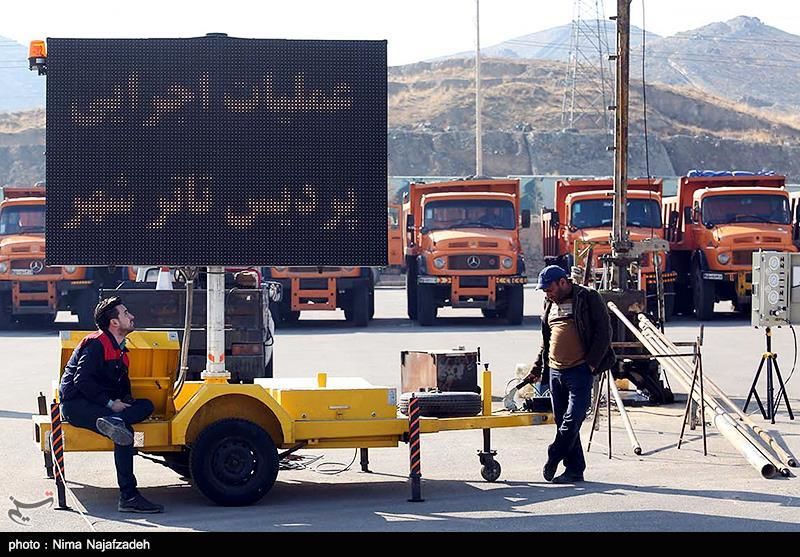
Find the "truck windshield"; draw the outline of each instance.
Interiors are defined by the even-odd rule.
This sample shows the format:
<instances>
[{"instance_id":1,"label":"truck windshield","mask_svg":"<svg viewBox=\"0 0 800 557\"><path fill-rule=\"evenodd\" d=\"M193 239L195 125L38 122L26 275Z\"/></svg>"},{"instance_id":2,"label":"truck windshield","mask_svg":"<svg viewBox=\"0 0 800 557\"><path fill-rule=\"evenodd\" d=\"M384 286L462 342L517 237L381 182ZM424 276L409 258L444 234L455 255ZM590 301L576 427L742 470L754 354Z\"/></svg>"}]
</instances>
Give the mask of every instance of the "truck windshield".
<instances>
[{"instance_id":1,"label":"truck windshield","mask_svg":"<svg viewBox=\"0 0 800 557\"><path fill-rule=\"evenodd\" d=\"M516 229L517 220L514 206L511 202L500 200L451 200L431 201L425 205L423 227L429 230L472 227L512 230Z\"/></svg>"},{"instance_id":2,"label":"truck windshield","mask_svg":"<svg viewBox=\"0 0 800 557\"><path fill-rule=\"evenodd\" d=\"M714 225L743 222L759 222L779 224L790 224L790 211L787 197L777 195L755 194L740 194L738 195L714 195L705 198L702 203L702 220L704 225Z\"/></svg>"},{"instance_id":3,"label":"truck windshield","mask_svg":"<svg viewBox=\"0 0 800 557\"><path fill-rule=\"evenodd\" d=\"M6 235L32 233L44 233L45 229L45 205L27 206L18 205L20 206L11 205L4 208L0 214L0 235Z\"/></svg>"},{"instance_id":4,"label":"truck windshield","mask_svg":"<svg viewBox=\"0 0 800 557\"><path fill-rule=\"evenodd\" d=\"M572 204L572 212L570 222L571 226L579 229L592 228L611 227L613 215L613 199L607 199L593 199L577 201ZM627 225L634 227L657 228L662 227L660 202L655 199L627 199Z\"/></svg>"}]
</instances>

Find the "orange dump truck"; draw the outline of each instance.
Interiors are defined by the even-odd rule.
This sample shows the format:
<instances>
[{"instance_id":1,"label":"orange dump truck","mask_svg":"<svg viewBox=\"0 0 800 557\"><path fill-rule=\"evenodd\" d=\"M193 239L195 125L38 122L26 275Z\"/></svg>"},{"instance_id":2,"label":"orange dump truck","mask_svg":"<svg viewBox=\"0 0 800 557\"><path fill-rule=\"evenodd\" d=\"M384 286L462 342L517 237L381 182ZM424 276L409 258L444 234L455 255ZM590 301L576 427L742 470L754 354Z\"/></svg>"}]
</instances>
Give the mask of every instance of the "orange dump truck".
<instances>
[{"instance_id":1,"label":"orange dump truck","mask_svg":"<svg viewBox=\"0 0 800 557\"><path fill-rule=\"evenodd\" d=\"M713 319L715 302L730 300L738 311L749 312L751 305L752 253L759 250L782 251L798 251L793 244L789 194L785 189L785 178L781 176L749 175L700 175L692 173L680 179L677 195L663 199L664 224L671 251L669 257L671 266L678 274L676 281L676 311L688 314L693 310L699 320Z\"/></svg>"},{"instance_id":2,"label":"orange dump truck","mask_svg":"<svg viewBox=\"0 0 800 557\"><path fill-rule=\"evenodd\" d=\"M49 266L46 262L45 239L45 187L41 183L31 187L5 186L0 204L0 329L6 329L16 322L44 325L52 321L58 311L71 311L78 315L81 327L95 328L93 312L98 301L99 287L114 288L120 283L122 269L108 268L89 268L74 266Z\"/></svg>"},{"instance_id":3,"label":"orange dump truck","mask_svg":"<svg viewBox=\"0 0 800 557\"><path fill-rule=\"evenodd\" d=\"M523 286L526 282L525 265L519 235L520 227L530 227L530 212L520 208L520 185L517 179L469 179L436 183L412 183L404 199L402 220L405 231L404 251L408 316L424 326L434 324L439 307L480 308L486 317L503 317L516 326L523 321Z\"/></svg>"},{"instance_id":4,"label":"orange dump truck","mask_svg":"<svg viewBox=\"0 0 800 557\"><path fill-rule=\"evenodd\" d=\"M603 271L602 257L611 252L610 238L612 230L613 204L613 181L609 179L591 179L587 180L560 180L555 183L555 209L542 209L541 220L542 244L546 263L559 265L569 272L572 266L576 264L586 270L588 264L587 282L594 286L598 285ZM663 184L661 179L632 179L628 181L627 206L627 223L630 240L635 242L653 238L664 239L661 221L661 208ZM638 277L638 283L645 291L649 310L654 311L657 299L656 286L655 259L652 253L642 255L639 263L632 271L632 275ZM665 288L665 313L667 317L671 316L674 299L673 288L675 273L668 270L667 258L662 255L660 264ZM591 258L587 257L591 248Z\"/></svg>"},{"instance_id":5,"label":"orange dump truck","mask_svg":"<svg viewBox=\"0 0 800 557\"><path fill-rule=\"evenodd\" d=\"M323 266L276 266L265 269L265 277L280 283L282 288L282 300L276 312L276 322L292 323L298 320L302 311L320 310L329 311L343 309L347 321L358 327L366 327L374 314L374 273L371 267Z\"/></svg>"}]
</instances>

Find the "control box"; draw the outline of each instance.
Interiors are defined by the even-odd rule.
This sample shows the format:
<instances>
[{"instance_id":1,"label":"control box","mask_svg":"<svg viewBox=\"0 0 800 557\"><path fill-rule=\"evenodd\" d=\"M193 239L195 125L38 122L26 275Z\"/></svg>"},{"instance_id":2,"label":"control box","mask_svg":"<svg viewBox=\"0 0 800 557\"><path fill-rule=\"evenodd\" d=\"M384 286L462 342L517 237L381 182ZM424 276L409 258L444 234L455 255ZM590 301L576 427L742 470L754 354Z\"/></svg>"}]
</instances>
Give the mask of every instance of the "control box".
<instances>
[{"instance_id":1,"label":"control box","mask_svg":"<svg viewBox=\"0 0 800 557\"><path fill-rule=\"evenodd\" d=\"M751 324L756 327L768 327L786 325L800 320L800 253L760 251L753 253L752 280L752 303Z\"/></svg>"}]
</instances>

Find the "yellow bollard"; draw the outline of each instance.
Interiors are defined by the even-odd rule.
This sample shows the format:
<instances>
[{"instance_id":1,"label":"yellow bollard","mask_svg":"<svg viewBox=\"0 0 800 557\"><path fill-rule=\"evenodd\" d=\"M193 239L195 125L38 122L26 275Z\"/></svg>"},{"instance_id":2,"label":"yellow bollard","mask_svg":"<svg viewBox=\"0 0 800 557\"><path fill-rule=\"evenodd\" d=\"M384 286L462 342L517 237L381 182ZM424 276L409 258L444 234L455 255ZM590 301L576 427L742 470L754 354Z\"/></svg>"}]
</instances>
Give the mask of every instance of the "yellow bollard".
<instances>
[{"instance_id":1,"label":"yellow bollard","mask_svg":"<svg viewBox=\"0 0 800 557\"><path fill-rule=\"evenodd\" d=\"M327 384L327 373L323 372L318 372L317 375L317 379L318 387L321 388L326 388Z\"/></svg>"},{"instance_id":2,"label":"yellow bollard","mask_svg":"<svg viewBox=\"0 0 800 557\"><path fill-rule=\"evenodd\" d=\"M488 416L492 414L492 386L491 373L488 368L488 364L484 364L485 369L482 373L482 387L481 385L482 393L482 415Z\"/></svg>"}]
</instances>

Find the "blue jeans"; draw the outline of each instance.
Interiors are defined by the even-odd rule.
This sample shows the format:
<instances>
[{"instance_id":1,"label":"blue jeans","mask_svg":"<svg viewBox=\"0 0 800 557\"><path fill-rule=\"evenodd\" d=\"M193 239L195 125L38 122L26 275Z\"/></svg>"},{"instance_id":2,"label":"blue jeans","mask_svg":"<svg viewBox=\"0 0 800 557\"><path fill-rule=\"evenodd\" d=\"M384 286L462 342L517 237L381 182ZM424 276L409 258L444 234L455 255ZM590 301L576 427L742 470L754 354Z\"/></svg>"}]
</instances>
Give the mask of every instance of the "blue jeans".
<instances>
[{"instance_id":1,"label":"blue jeans","mask_svg":"<svg viewBox=\"0 0 800 557\"><path fill-rule=\"evenodd\" d=\"M586 467L585 460L580 439L580 428L586 416L591 399L591 393L593 378L588 365L582 364L574 367L562 370L550 368L550 389L554 415L557 427L555 439L548 447L548 460L552 463L558 463L563 461L567 473L573 475L582 475Z\"/></svg>"},{"instance_id":2,"label":"blue jeans","mask_svg":"<svg viewBox=\"0 0 800 557\"><path fill-rule=\"evenodd\" d=\"M106 406L100 405L83 398L77 398L61 402L61 411L63 419L74 426L91 430L99 434L96 425L96 420L101 417L115 416L121 418L125 423L128 429L133 432L131 425L145 420L153 413L154 409L152 402L146 399L137 400L128 408L117 414ZM136 451L133 446L122 446L114 444L114 458L121 499L129 499L138 494L136 479L133 472L133 457Z\"/></svg>"}]
</instances>

